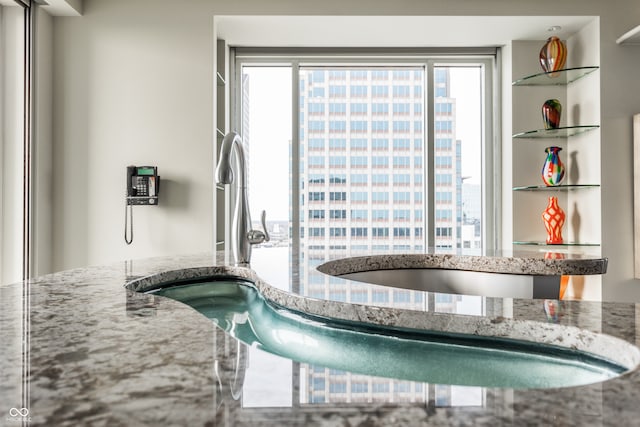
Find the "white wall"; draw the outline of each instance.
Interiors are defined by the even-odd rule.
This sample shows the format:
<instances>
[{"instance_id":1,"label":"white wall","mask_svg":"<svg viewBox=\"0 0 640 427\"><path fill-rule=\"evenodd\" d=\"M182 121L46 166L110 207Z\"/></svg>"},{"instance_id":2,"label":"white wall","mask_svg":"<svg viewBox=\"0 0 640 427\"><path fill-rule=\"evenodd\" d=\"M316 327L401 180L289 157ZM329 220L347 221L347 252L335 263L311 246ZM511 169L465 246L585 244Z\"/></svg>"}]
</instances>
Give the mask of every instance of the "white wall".
<instances>
[{"instance_id":1,"label":"white wall","mask_svg":"<svg viewBox=\"0 0 640 427\"><path fill-rule=\"evenodd\" d=\"M23 163L22 152L24 129L23 113L24 109L23 97L24 77L24 46L22 39L24 29L23 20L23 7L15 6L0 6L0 153L0 283L10 283L22 279L22 229L22 210Z\"/></svg>"},{"instance_id":2,"label":"white wall","mask_svg":"<svg viewBox=\"0 0 640 427\"><path fill-rule=\"evenodd\" d=\"M32 119L33 123L33 165L34 175L33 179L32 226L32 251L33 255L32 270L33 277L53 271L53 247L53 155L53 18L41 8L36 8L35 23L38 29L34 43L34 53L33 102L34 110Z\"/></svg>"},{"instance_id":3,"label":"white wall","mask_svg":"<svg viewBox=\"0 0 640 427\"><path fill-rule=\"evenodd\" d=\"M640 111L639 83L636 70L640 68L639 48L615 46L615 39L640 22L640 6L636 0L618 1L616 7L594 0L515 2L488 0L469 2L438 1L402 2L355 0L348 2L333 0L309 3L292 0L269 1L133 0L85 0L82 18L55 18L54 31L54 270L131 258L202 251L212 249L213 197L213 83L214 15L363 15L516 15L579 14L600 16L603 161L602 165L603 255L610 257L610 268L605 281L604 299L640 299L640 283L633 278L632 230L631 115ZM123 242L124 168L128 163L149 163L158 165L163 178L160 207L137 207L135 214L135 241L129 248ZM509 149L505 145L503 161L509 162Z\"/></svg>"},{"instance_id":4,"label":"white wall","mask_svg":"<svg viewBox=\"0 0 640 427\"><path fill-rule=\"evenodd\" d=\"M211 14L191 13L182 8L182 2L165 2L161 11L155 12L156 2L107 1L103 2L87 2L83 18L57 18L55 27L54 151L54 268L59 269L147 256L208 251L212 249L212 197L213 91L212 56L214 40ZM134 241L130 247L124 243L124 202L126 165L157 165L161 179L159 207L134 207Z\"/></svg>"}]
</instances>

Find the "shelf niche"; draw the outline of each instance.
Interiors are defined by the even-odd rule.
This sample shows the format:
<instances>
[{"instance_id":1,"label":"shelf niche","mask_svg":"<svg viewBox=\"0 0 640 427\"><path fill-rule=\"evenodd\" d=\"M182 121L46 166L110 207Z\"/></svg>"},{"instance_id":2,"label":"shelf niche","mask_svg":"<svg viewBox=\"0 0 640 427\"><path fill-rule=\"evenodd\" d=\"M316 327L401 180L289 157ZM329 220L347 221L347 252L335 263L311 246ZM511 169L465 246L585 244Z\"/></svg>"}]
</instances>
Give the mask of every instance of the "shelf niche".
<instances>
[{"instance_id":1,"label":"shelf niche","mask_svg":"<svg viewBox=\"0 0 640 427\"><path fill-rule=\"evenodd\" d=\"M567 60L569 64L584 65L550 72L541 72L537 58L544 41L513 41L512 74L512 130L513 215L512 235L508 242L515 246L525 246L542 251L577 251L597 255L601 253L600 236L600 186L598 170L598 159L600 151L599 131L600 112L597 95L600 82L597 63L598 59L597 52L580 50L573 47L589 45L598 40L597 27L593 25L586 27L566 40L569 54ZM563 159L570 175L569 169L575 161L580 173L571 184L553 186L525 184L540 182L537 178L544 159L541 154L538 162L532 165L531 160L537 146L561 145L568 157ZM544 208L543 197L555 195L562 199L562 207L567 216L563 244L546 244L546 233L539 214ZM564 107L567 126L554 129L540 129L533 119L539 116L540 107L545 99L558 98ZM596 299L600 297L600 284L590 284L588 292ZM574 221L574 212L578 219Z\"/></svg>"}]
</instances>

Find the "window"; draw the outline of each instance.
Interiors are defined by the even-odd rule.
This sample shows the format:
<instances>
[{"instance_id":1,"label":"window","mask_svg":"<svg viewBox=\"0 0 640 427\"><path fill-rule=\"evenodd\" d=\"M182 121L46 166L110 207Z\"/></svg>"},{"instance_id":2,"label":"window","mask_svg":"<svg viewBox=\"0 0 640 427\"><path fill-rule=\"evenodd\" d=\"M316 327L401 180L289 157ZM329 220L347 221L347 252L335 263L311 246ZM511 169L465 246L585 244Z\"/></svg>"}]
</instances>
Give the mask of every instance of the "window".
<instances>
[{"instance_id":1,"label":"window","mask_svg":"<svg viewBox=\"0 0 640 427\"><path fill-rule=\"evenodd\" d=\"M308 164L310 168L320 168L324 167L325 161L325 160L324 156L310 156L308 159Z\"/></svg>"},{"instance_id":2,"label":"window","mask_svg":"<svg viewBox=\"0 0 640 427\"><path fill-rule=\"evenodd\" d=\"M329 111L331 115L342 115L346 114L346 103L330 103L329 106ZM323 107L325 106L322 103ZM324 107L322 110L323 110L324 113Z\"/></svg>"},{"instance_id":3,"label":"window","mask_svg":"<svg viewBox=\"0 0 640 427\"><path fill-rule=\"evenodd\" d=\"M346 132L346 122L341 120L342 121L329 121L329 128L330 132Z\"/></svg>"},{"instance_id":4,"label":"window","mask_svg":"<svg viewBox=\"0 0 640 427\"><path fill-rule=\"evenodd\" d=\"M346 157L344 156L329 156L329 164L330 168L342 168L346 167Z\"/></svg>"},{"instance_id":5,"label":"window","mask_svg":"<svg viewBox=\"0 0 640 427\"><path fill-rule=\"evenodd\" d=\"M366 192L352 192L351 195L351 199L352 203L366 203L368 199L368 193Z\"/></svg>"},{"instance_id":6,"label":"window","mask_svg":"<svg viewBox=\"0 0 640 427\"><path fill-rule=\"evenodd\" d=\"M324 219L325 215L325 211L323 210L309 210L309 219Z\"/></svg>"},{"instance_id":7,"label":"window","mask_svg":"<svg viewBox=\"0 0 640 427\"><path fill-rule=\"evenodd\" d=\"M354 220L367 220L368 217L367 210L361 209L356 209L351 211L351 219Z\"/></svg>"},{"instance_id":8,"label":"window","mask_svg":"<svg viewBox=\"0 0 640 427\"><path fill-rule=\"evenodd\" d=\"M347 385L346 382L338 382L332 381L331 383L330 381L329 389L330 393L346 393L347 389Z\"/></svg>"},{"instance_id":9,"label":"window","mask_svg":"<svg viewBox=\"0 0 640 427\"><path fill-rule=\"evenodd\" d=\"M313 121L309 121L309 131L312 132L323 132L325 128L325 122L323 121L319 121L315 120Z\"/></svg>"},{"instance_id":10,"label":"window","mask_svg":"<svg viewBox=\"0 0 640 427\"><path fill-rule=\"evenodd\" d=\"M394 227L393 229L393 233L394 237L410 237L410 228L406 227Z\"/></svg>"},{"instance_id":11,"label":"window","mask_svg":"<svg viewBox=\"0 0 640 427\"><path fill-rule=\"evenodd\" d=\"M309 237L313 238L314 237L324 237L325 235L325 229L320 227L310 227L309 230Z\"/></svg>"},{"instance_id":12,"label":"window","mask_svg":"<svg viewBox=\"0 0 640 427\"><path fill-rule=\"evenodd\" d=\"M453 145L452 143L452 139L450 138L436 138L435 143L435 147L437 151L444 150L451 150Z\"/></svg>"},{"instance_id":13,"label":"window","mask_svg":"<svg viewBox=\"0 0 640 427\"><path fill-rule=\"evenodd\" d=\"M346 210L342 209L343 210L337 209L339 210L330 210L329 213L329 218L332 219L346 219Z\"/></svg>"},{"instance_id":14,"label":"window","mask_svg":"<svg viewBox=\"0 0 640 427\"><path fill-rule=\"evenodd\" d=\"M393 94L394 98L400 98L409 97L411 93L411 86L407 85L394 85L393 88Z\"/></svg>"},{"instance_id":15,"label":"window","mask_svg":"<svg viewBox=\"0 0 640 427\"><path fill-rule=\"evenodd\" d=\"M394 204L396 204L409 203L411 199L411 193L409 192L394 192L393 195L393 200Z\"/></svg>"},{"instance_id":16,"label":"window","mask_svg":"<svg viewBox=\"0 0 640 427\"><path fill-rule=\"evenodd\" d=\"M387 291L379 291L375 290L377 291L372 291L372 301L378 303L385 303L389 302L389 292Z\"/></svg>"},{"instance_id":17,"label":"window","mask_svg":"<svg viewBox=\"0 0 640 427\"><path fill-rule=\"evenodd\" d=\"M375 209L371 211L372 215L372 220L377 221L385 221L389 219L389 212L390 211L386 210Z\"/></svg>"},{"instance_id":18,"label":"window","mask_svg":"<svg viewBox=\"0 0 640 427\"><path fill-rule=\"evenodd\" d=\"M373 383L372 385L372 389L373 393L388 393L390 389L388 381L384 383Z\"/></svg>"},{"instance_id":19,"label":"window","mask_svg":"<svg viewBox=\"0 0 640 427\"><path fill-rule=\"evenodd\" d=\"M352 138L350 142L350 146L351 150L358 151L366 151L367 149L367 139L365 138Z\"/></svg>"},{"instance_id":20,"label":"window","mask_svg":"<svg viewBox=\"0 0 640 427\"><path fill-rule=\"evenodd\" d=\"M309 184L324 184L325 180L324 175L322 174L309 174L309 178L308 180Z\"/></svg>"},{"instance_id":21,"label":"window","mask_svg":"<svg viewBox=\"0 0 640 427\"><path fill-rule=\"evenodd\" d=\"M329 200L332 201L346 201L346 192L330 192L329 195Z\"/></svg>"},{"instance_id":22,"label":"window","mask_svg":"<svg viewBox=\"0 0 640 427\"><path fill-rule=\"evenodd\" d=\"M310 138L308 141L308 146L310 150L323 150L325 146L325 140L322 138Z\"/></svg>"},{"instance_id":23,"label":"window","mask_svg":"<svg viewBox=\"0 0 640 427\"><path fill-rule=\"evenodd\" d=\"M355 186L360 186L367 185L368 181L368 175L364 174L351 174L351 184Z\"/></svg>"},{"instance_id":24,"label":"window","mask_svg":"<svg viewBox=\"0 0 640 427\"><path fill-rule=\"evenodd\" d=\"M371 110L372 110L372 114L377 115L387 115L389 112L389 104L385 103L372 103Z\"/></svg>"},{"instance_id":25,"label":"window","mask_svg":"<svg viewBox=\"0 0 640 427\"><path fill-rule=\"evenodd\" d=\"M350 163L352 168L366 168L367 166L368 160L367 156L351 156L351 163Z\"/></svg>"},{"instance_id":26,"label":"window","mask_svg":"<svg viewBox=\"0 0 640 427\"><path fill-rule=\"evenodd\" d=\"M394 115L406 115L410 113L411 111L411 104L409 103L394 103L393 105L393 109Z\"/></svg>"},{"instance_id":27,"label":"window","mask_svg":"<svg viewBox=\"0 0 640 427\"><path fill-rule=\"evenodd\" d=\"M445 114L450 115L453 111L452 103L448 102L437 102L435 105L435 110L436 114Z\"/></svg>"},{"instance_id":28,"label":"window","mask_svg":"<svg viewBox=\"0 0 640 427\"><path fill-rule=\"evenodd\" d=\"M393 214L393 220L396 221L409 221L410 219L410 210L408 209L394 209Z\"/></svg>"},{"instance_id":29,"label":"window","mask_svg":"<svg viewBox=\"0 0 640 427\"><path fill-rule=\"evenodd\" d=\"M331 85L333 86L329 86L329 96L330 98L341 97L346 97L347 89L346 91L346 86L342 85L336 85L338 86Z\"/></svg>"},{"instance_id":30,"label":"window","mask_svg":"<svg viewBox=\"0 0 640 427\"><path fill-rule=\"evenodd\" d=\"M309 201L324 201L325 199L325 193L323 192L309 192Z\"/></svg>"},{"instance_id":31,"label":"window","mask_svg":"<svg viewBox=\"0 0 640 427\"><path fill-rule=\"evenodd\" d=\"M354 85L350 86L350 96L353 97L366 97L367 95L367 86L363 85Z\"/></svg>"},{"instance_id":32,"label":"window","mask_svg":"<svg viewBox=\"0 0 640 427\"><path fill-rule=\"evenodd\" d=\"M368 128L368 123L367 121L359 120L352 120L350 123L350 128L351 132L366 132Z\"/></svg>"},{"instance_id":33,"label":"window","mask_svg":"<svg viewBox=\"0 0 640 427\"><path fill-rule=\"evenodd\" d=\"M410 177L412 176L409 174L394 174L393 177L393 183L395 187L406 186L410 185L411 181Z\"/></svg>"},{"instance_id":34,"label":"window","mask_svg":"<svg viewBox=\"0 0 640 427\"><path fill-rule=\"evenodd\" d=\"M388 76L389 74L387 70L373 70L371 74L372 78L372 80L388 80Z\"/></svg>"},{"instance_id":35,"label":"window","mask_svg":"<svg viewBox=\"0 0 640 427\"><path fill-rule=\"evenodd\" d=\"M351 237L367 237L368 233L368 229L365 227L352 227L351 230Z\"/></svg>"},{"instance_id":36,"label":"window","mask_svg":"<svg viewBox=\"0 0 640 427\"><path fill-rule=\"evenodd\" d=\"M408 133L411 129L411 121L398 121L394 120L393 123L393 131L397 133Z\"/></svg>"},{"instance_id":37,"label":"window","mask_svg":"<svg viewBox=\"0 0 640 427\"><path fill-rule=\"evenodd\" d=\"M371 160L372 164L372 168L388 168L389 162L389 158L386 156L372 156Z\"/></svg>"},{"instance_id":38,"label":"window","mask_svg":"<svg viewBox=\"0 0 640 427\"><path fill-rule=\"evenodd\" d=\"M372 140L372 149L375 150L387 150L389 147L389 143L388 139L385 139L375 138L373 139Z\"/></svg>"},{"instance_id":39,"label":"window","mask_svg":"<svg viewBox=\"0 0 640 427\"><path fill-rule=\"evenodd\" d=\"M389 184L389 175L387 174L373 174L372 177L372 185L377 186L385 186Z\"/></svg>"},{"instance_id":40,"label":"window","mask_svg":"<svg viewBox=\"0 0 640 427\"><path fill-rule=\"evenodd\" d=\"M352 115L363 115L367 114L368 109L368 105L365 103L351 103L350 106L350 111Z\"/></svg>"},{"instance_id":41,"label":"window","mask_svg":"<svg viewBox=\"0 0 640 427\"><path fill-rule=\"evenodd\" d=\"M411 157L409 156L394 156L393 159L393 167L396 168L406 168L410 167L411 163Z\"/></svg>"},{"instance_id":42,"label":"window","mask_svg":"<svg viewBox=\"0 0 640 427\"><path fill-rule=\"evenodd\" d=\"M411 299L410 296L411 298L410 292L406 290L394 290L393 294L393 298L394 302L403 303L409 303Z\"/></svg>"},{"instance_id":43,"label":"window","mask_svg":"<svg viewBox=\"0 0 640 427\"><path fill-rule=\"evenodd\" d=\"M332 150L343 150L347 148L347 140L343 138L329 138L329 148Z\"/></svg>"},{"instance_id":44,"label":"window","mask_svg":"<svg viewBox=\"0 0 640 427\"><path fill-rule=\"evenodd\" d=\"M331 174L329 180L330 185L346 184L346 175L344 174Z\"/></svg>"},{"instance_id":45,"label":"window","mask_svg":"<svg viewBox=\"0 0 640 427\"><path fill-rule=\"evenodd\" d=\"M389 228L387 227L379 228L381 227L377 227L372 228L372 236L375 237L388 237L389 235Z\"/></svg>"},{"instance_id":46,"label":"window","mask_svg":"<svg viewBox=\"0 0 640 427\"><path fill-rule=\"evenodd\" d=\"M372 195L372 202L377 204L384 203L388 203L389 199L389 193L387 192L375 192L375 191L371 193Z\"/></svg>"},{"instance_id":47,"label":"window","mask_svg":"<svg viewBox=\"0 0 640 427\"><path fill-rule=\"evenodd\" d=\"M408 150L411 148L410 139L406 138L397 138L393 140L393 146L394 150Z\"/></svg>"},{"instance_id":48,"label":"window","mask_svg":"<svg viewBox=\"0 0 640 427\"><path fill-rule=\"evenodd\" d=\"M373 121L371 126L372 132L380 133L383 132L388 132L389 130L389 125L388 121Z\"/></svg>"},{"instance_id":49,"label":"window","mask_svg":"<svg viewBox=\"0 0 640 427\"><path fill-rule=\"evenodd\" d=\"M332 227L328 230L330 230L329 236L332 237L346 237L346 228L342 227Z\"/></svg>"},{"instance_id":50,"label":"window","mask_svg":"<svg viewBox=\"0 0 640 427\"><path fill-rule=\"evenodd\" d=\"M385 98L389 96L389 87L385 85L386 86L373 85L371 91L373 99L374 98L380 98L384 97Z\"/></svg>"},{"instance_id":51,"label":"window","mask_svg":"<svg viewBox=\"0 0 640 427\"><path fill-rule=\"evenodd\" d=\"M303 253L323 242L306 243L306 239L338 237L342 240L332 250L365 250L372 247L367 241L374 237L377 248L462 247L462 219L474 220L473 234L481 241L488 236L486 214L469 211L470 203L462 203L462 178L480 188L473 206L495 206L494 200L480 200L493 191L484 191L483 185L492 185L491 166L480 162L492 160L491 141L492 106L482 95L492 94L491 79L493 56L481 54L436 57L430 54L406 56L394 51L393 61L381 63L380 56L349 58L343 54L333 57L309 55L294 57L278 54L277 68L269 51L254 57L255 52L237 48L236 69L243 80L232 84L236 101L233 111L241 111L231 126L242 129L241 134L248 137L248 171L270 166L248 177L250 207L270 211L268 198L282 193L287 199L284 214L271 219L292 224L290 214L297 214L296 222L309 221L306 227L295 224L288 226L305 234L296 243ZM272 78L260 80L262 73L276 68L289 74L289 86L284 85L265 103L267 107L260 111L251 106L251 115L243 109L260 88L272 88L278 83ZM263 131L253 129L254 118L268 115L282 104L289 107L290 133L274 139L271 127ZM276 171L290 177L287 185L261 187ZM267 161L255 161L269 156L276 139L287 149ZM265 147L266 155L250 154L259 147ZM272 127L284 119L270 121ZM394 243L394 238L411 239ZM459 111L471 111L462 118ZM432 83L424 81L433 75ZM259 218L259 210L251 215Z\"/></svg>"},{"instance_id":52,"label":"window","mask_svg":"<svg viewBox=\"0 0 640 427\"><path fill-rule=\"evenodd\" d=\"M351 386L351 392L354 393L367 393L368 391L368 382L364 382L352 381Z\"/></svg>"}]
</instances>

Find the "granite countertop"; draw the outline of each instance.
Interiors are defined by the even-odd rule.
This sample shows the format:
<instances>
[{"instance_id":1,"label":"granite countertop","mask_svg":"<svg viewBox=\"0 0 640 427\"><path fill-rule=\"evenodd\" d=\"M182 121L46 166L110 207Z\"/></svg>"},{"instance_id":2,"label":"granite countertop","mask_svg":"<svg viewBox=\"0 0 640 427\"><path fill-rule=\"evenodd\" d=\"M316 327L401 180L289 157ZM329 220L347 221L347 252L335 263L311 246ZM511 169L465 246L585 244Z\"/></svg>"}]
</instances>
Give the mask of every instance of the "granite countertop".
<instances>
[{"instance_id":1,"label":"granite countertop","mask_svg":"<svg viewBox=\"0 0 640 427\"><path fill-rule=\"evenodd\" d=\"M556 389L512 389L411 384L412 395L390 392L386 398L368 396L333 402L309 399L309 387L300 364L260 355L258 349L244 348L192 308L167 298L134 292L168 281L215 275L249 278L267 299L296 310L337 318L377 324L518 338L592 350L632 365L637 363L637 342L636 318L640 313L636 304L552 301L560 315L550 316L542 308L549 301L501 298L482 298L482 312L471 315L440 313L424 308L398 309L379 304L369 306L308 298L267 277L258 261L252 268L232 267L208 254L143 260L66 271L33 279L26 284L0 285L0 425L14 425L23 421L46 426L107 425L325 426L554 425L633 425L640 416L640 368L603 383ZM332 286L370 286L370 293L382 287L333 278ZM242 394L238 387L238 372L246 370ZM424 292L425 300L433 301L434 296Z\"/></svg>"},{"instance_id":2,"label":"granite countertop","mask_svg":"<svg viewBox=\"0 0 640 427\"><path fill-rule=\"evenodd\" d=\"M591 257L574 254L565 254L550 252L529 252L523 251L506 253L494 251L488 254L478 255L437 253L419 254L379 254L351 257L347 259L330 260L319 267L321 272L332 275L341 275L374 270L407 269L440 269L522 275L539 275L543 276L566 275L589 275L606 274L608 259L601 257Z\"/></svg>"}]
</instances>

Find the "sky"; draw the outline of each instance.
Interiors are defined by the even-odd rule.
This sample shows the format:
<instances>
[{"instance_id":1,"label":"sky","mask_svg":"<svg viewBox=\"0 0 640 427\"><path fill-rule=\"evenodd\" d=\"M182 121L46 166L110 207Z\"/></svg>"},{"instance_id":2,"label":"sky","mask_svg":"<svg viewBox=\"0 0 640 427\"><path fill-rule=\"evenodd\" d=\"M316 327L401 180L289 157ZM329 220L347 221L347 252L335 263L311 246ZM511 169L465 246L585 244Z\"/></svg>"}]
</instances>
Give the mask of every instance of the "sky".
<instances>
[{"instance_id":1,"label":"sky","mask_svg":"<svg viewBox=\"0 0 640 427\"><path fill-rule=\"evenodd\" d=\"M262 210L267 210L267 220L289 220L289 142L291 138L292 117L291 108L291 69L287 67L246 67L244 71L250 75L250 125L249 201L252 219L258 220ZM471 177L464 182L480 184L481 153L480 149L481 117L478 113L481 102L479 68L451 67L451 97L456 99L457 116L456 127L456 139L462 140L462 176Z\"/></svg>"}]
</instances>

